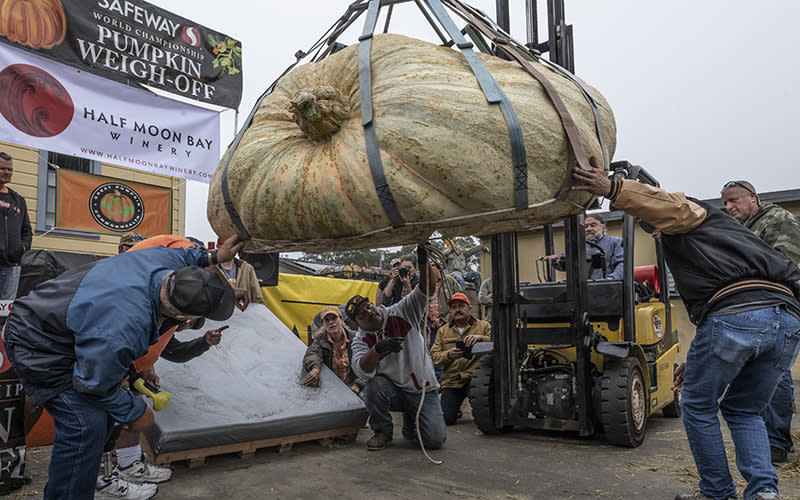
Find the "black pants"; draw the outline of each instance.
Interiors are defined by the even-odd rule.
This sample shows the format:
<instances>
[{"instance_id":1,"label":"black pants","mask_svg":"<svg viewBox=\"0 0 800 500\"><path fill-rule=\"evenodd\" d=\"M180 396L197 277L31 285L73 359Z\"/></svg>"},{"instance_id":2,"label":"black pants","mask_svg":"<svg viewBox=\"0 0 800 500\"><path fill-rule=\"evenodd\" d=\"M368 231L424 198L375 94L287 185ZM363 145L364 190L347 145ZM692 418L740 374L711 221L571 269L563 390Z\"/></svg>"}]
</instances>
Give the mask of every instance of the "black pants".
<instances>
[{"instance_id":1,"label":"black pants","mask_svg":"<svg viewBox=\"0 0 800 500\"><path fill-rule=\"evenodd\" d=\"M469 394L470 382L467 382L462 388L443 388L441 394L441 404L446 425L452 425L456 423L460 407L463 401Z\"/></svg>"}]
</instances>

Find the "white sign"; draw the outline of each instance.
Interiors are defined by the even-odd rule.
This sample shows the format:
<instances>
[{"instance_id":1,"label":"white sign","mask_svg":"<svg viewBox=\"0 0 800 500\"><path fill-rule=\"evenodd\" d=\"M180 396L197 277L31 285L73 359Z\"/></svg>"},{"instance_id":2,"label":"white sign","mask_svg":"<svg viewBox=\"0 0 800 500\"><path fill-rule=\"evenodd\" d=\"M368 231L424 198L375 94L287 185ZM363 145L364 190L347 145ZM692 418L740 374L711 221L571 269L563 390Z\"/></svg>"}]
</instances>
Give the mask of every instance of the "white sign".
<instances>
[{"instance_id":1,"label":"white sign","mask_svg":"<svg viewBox=\"0 0 800 500\"><path fill-rule=\"evenodd\" d=\"M220 157L220 120L217 112L169 99L54 62L23 50L0 44L0 140L156 173L209 183Z\"/></svg>"}]
</instances>

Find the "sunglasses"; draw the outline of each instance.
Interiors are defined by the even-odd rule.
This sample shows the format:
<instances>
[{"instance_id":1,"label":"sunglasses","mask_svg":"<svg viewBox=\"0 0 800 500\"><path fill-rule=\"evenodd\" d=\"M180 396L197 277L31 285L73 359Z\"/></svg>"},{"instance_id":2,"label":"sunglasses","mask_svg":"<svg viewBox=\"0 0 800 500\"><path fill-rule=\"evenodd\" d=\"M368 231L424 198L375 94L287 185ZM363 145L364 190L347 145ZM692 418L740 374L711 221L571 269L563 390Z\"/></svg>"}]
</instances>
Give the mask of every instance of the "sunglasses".
<instances>
[{"instance_id":1,"label":"sunglasses","mask_svg":"<svg viewBox=\"0 0 800 500\"><path fill-rule=\"evenodd\" d=\"M351 318L355 318L359 310L368 300L367 298L359 295L356 295L350 300L346 306L345 311L347 315Z\"/></svg>"},{"instance_id":2,"label":"sunglasses","mask_svg":"<svg viewBox=\"0 0 800 500\"><path fill-rule=\"evenodd\" d=\"M723 186L723 190L737 186L742 188L754 195L757 194L745 184L744 185L744 181L729 181Z\"/></svg>"}]
</instances>

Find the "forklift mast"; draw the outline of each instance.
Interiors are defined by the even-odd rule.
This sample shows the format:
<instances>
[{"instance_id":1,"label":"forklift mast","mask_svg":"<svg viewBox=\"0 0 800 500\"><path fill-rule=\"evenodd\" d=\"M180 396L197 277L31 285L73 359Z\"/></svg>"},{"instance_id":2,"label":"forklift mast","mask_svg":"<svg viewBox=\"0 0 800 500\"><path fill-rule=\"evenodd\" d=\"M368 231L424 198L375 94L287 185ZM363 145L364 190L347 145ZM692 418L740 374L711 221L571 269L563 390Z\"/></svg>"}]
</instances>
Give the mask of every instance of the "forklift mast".
<instances>
[{"instance_id":1,"label":"forklift mast","mask_svg":"<svg viewBox=\"0 0 800 500\"><path fill-rule=\"evenodd\" d=\"M497 427L501 428L512 419L510 414L519 396L516 375L520 360L520 353L527 349L523 333L526 327L519 315L519 262L516 232L492 235L493 319L495 391L494 412ZM584 341L590 337L591 329L588 318L587 281L581 269L586 258L583 215L574 215L565 220L565 233L567 264L567 302L571 303L571 315L567 341L576 346L576 393L582 398L578 403L578 432L582 437L594 434L594 420L590 413L592 388L590 346ZM526 0L527 47L547 54L550 60L574 73L572 26L565 25L564 0L547 0L548 40L540 43L538 33L538 0ZM509 0L496 0L498 26L510 33ZM555 253L552 225L545 226L545 248L548 255ZM546 267L547 280L553 280L552 264Z\"/></svg>"}]
</instances>

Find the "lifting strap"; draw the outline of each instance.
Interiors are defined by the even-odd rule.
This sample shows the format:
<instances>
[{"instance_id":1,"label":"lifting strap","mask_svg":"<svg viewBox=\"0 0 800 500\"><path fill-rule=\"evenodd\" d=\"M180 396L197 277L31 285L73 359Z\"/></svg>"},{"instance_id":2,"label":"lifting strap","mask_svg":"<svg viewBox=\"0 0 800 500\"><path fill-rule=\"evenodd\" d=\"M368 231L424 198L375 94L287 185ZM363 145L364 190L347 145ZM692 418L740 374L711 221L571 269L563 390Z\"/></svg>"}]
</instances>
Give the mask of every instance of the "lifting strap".
<instances>
[{"instance_id":1,"label":"lifting strap","mask_svg":"<svg viewBox=\"0 0 800 500\"><path fill-rule=\"evenodd\" d=\"M569 193L569 189L572 184L572 171L576 162L582 168L586 169L590 168L579 134L576 124L560 96L549 80L539 71L529 61L509 39L488 28L484 22L458 2L448 2L453 9L461 13L471 25L477 28L501 50L518 62L523 68L541 84L558 113L567 136L569 147L567 170L564 183L557 196L558 201L564 200ZM594 115L598 137L603 154L603 169L607 168L609 160L602 130L602 125L595 100L579 81L566 70L555 64L549 63L557 71L575 83L589 103Z\"/></svg>"},{"instance_id":2,"label":"lifting strap","mask_svg":"<svg viewBox=\"0 0 800 500\"><path fill-rule=\"evenodd\" d=\"M363 31L359 39L359 83L361 110L367 157L375 188L384 210L394 228L405 226L405 220L401 215L386 179L375 129L371 89L371 44L378 17L380 5L380 0L370 0Z\"/></svg>"},{"instance_id":3,"label":"lifting strap","mask_svg":"<svg viewBox=\"0 0 800 500\"><path fill-rule=\"evenodd\" d=\"M489 104L499 104L509 131L514 169L514 179L515 209L522 210L528 208L528 179L526 149L520 123L511 103L497 82L478 57L473 48L473 44L466 40L445 10L440 0L425 0L434 15L463 54L471 68Z\"/></svg>"}]
</instances>

